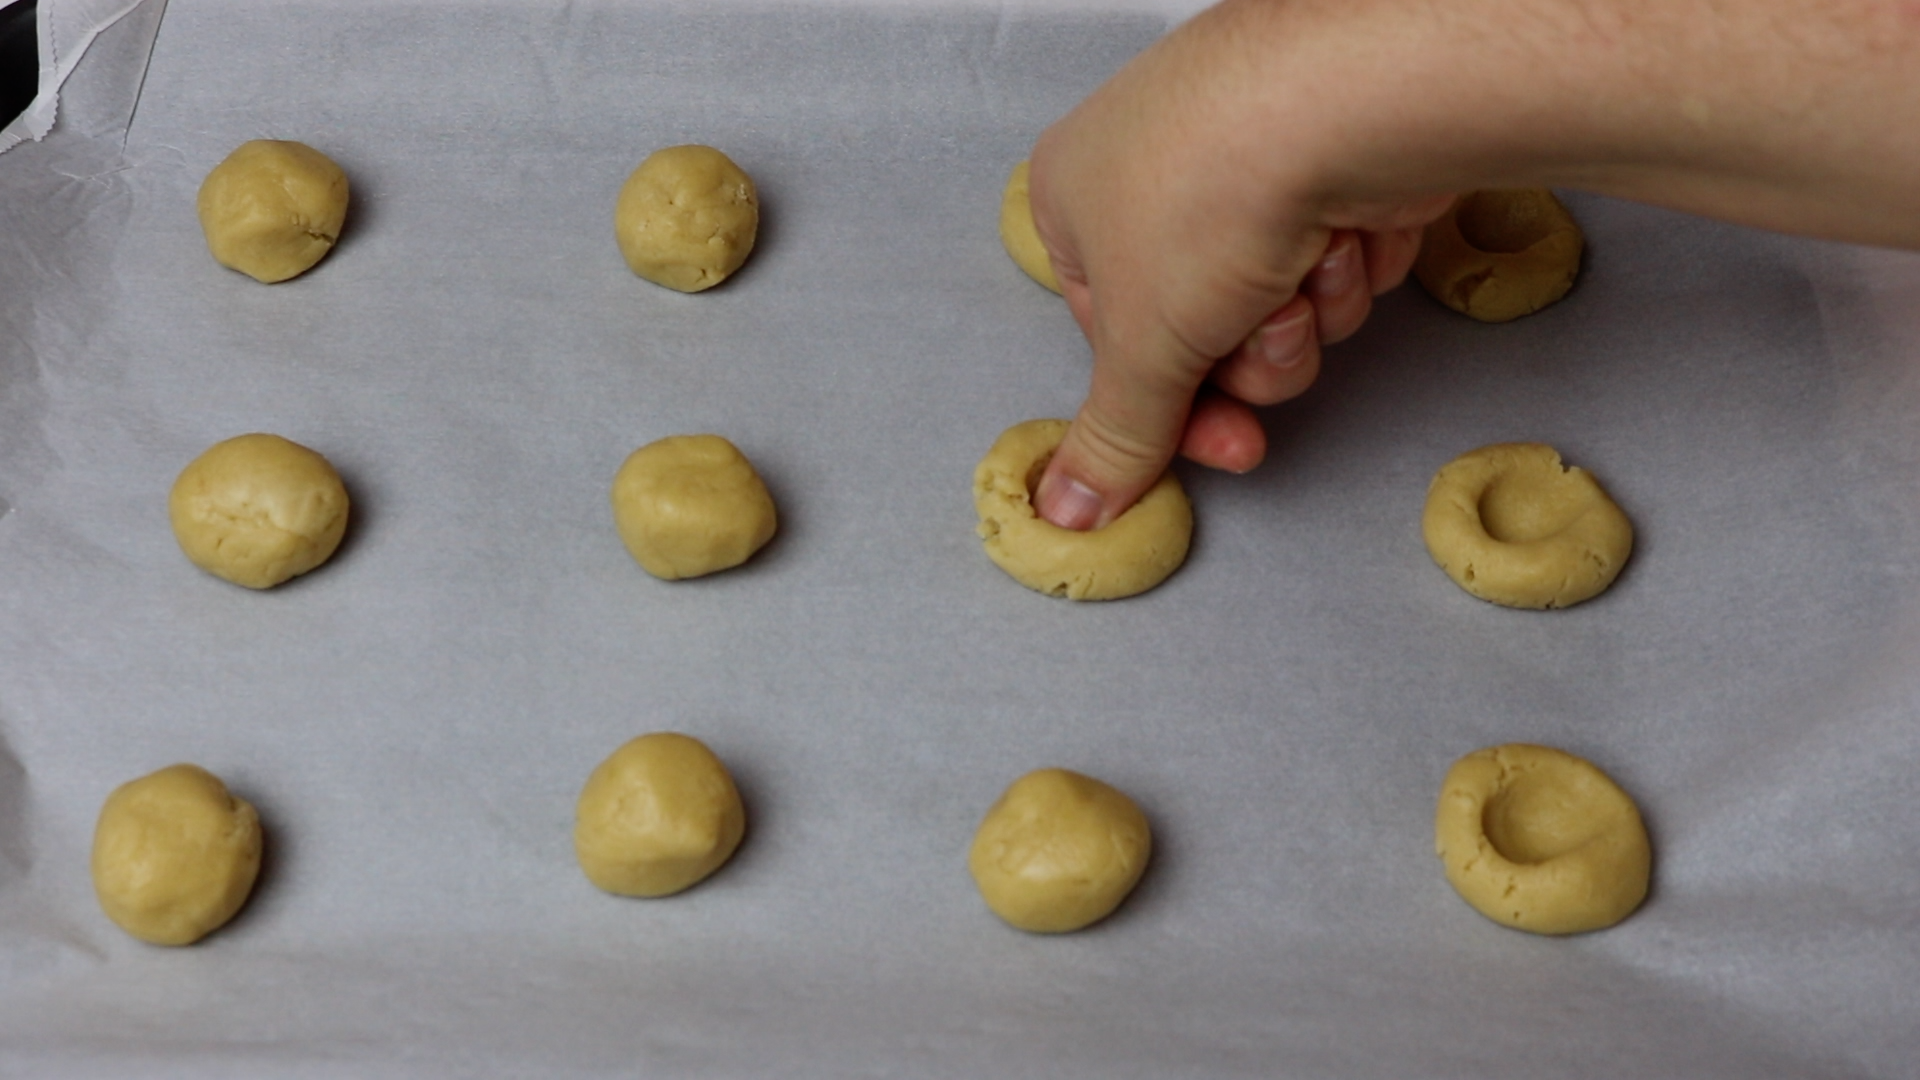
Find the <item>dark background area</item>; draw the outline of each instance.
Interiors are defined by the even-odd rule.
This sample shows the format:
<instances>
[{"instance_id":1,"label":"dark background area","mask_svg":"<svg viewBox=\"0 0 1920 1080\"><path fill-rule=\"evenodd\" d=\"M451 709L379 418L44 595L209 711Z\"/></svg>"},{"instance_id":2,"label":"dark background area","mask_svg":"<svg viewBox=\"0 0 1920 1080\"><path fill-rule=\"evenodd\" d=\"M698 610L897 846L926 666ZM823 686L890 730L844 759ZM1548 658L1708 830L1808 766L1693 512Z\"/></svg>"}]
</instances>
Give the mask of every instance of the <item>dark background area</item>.
<instances>
[{"instance_id":1,"label":"dark background area","mask_svg":"<svg viewBox=\"0 0 1920 1080\"><path fill-rule=\"evenodd\" d=\"M9 123L30 105L36 93L38 78L38 62L35 23L37 0L26 0L0 10L0 127Z\"/></svg>"}]
</instances>

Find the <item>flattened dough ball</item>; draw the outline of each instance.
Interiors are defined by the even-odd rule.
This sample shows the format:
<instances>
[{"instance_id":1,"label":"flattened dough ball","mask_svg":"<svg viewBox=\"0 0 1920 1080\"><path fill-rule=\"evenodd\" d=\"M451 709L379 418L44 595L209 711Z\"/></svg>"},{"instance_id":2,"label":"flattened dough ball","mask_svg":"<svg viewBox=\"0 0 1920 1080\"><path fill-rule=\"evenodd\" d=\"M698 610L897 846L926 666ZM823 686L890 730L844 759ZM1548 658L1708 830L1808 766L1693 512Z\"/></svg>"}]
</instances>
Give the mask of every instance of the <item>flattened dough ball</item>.
<instances>
[{"instance_id":1,"label":"flattened dough ball","mask_svg":"<svg viewBox=\"0 0 1920 1080\"><path fill-rule=\"evenodd\" d=\"M228 922L246 902L256 880L262 852L262 832L255 807L231 794L221 779L193 764L177 764L119 786L106 800L97 823L91 857L91 873L98 901L105 914L128 934L155 945L185 945L196 941Z\"/></svg>"},{"instance_id":2,"label":"flattened dough ball","mask_svg":"<svg viewBox=\"0 0 1920 1080\"><path fill-rule=\"evenodd\" d=\"M973 493L979 524L976 530L993 562L1022 585L1052 596L1078 600L1105 600L1129 597L1156 587L1182 565L1190 546L1193 524L1192 508L1177 479L1169 471L1133 507L1099 530L1077 531L1059 528L1039 516L1032 504L1032 491L1069 426L1066 420L1040 418L1015 425L1000 436L973 472Z\"/></svg>"},{"instance_id":3,"label":"flattened dough ball","mask_svg":"<svg viewBox=\"0 0 1920 1080\"><path fill-rule=\"evenodd\" d=\"M1647 893L1651 864L1650 844L1636 804L1605 773L1587 761L1557 749L1527 744L1508 744L1475 751L1455 762L1444 780L1436 814L1436 849L1452 887L1477 911L1503 925L1540 934L1571 934L1611 927L1637 908Z\"/></svg>"},{"instance_id":4,"label":"flattened dough ball","mask_svg":"<svg viewBox=\"0 0 1920 1080\"><path fill-rule=\"evenodd\" d=\"M318 263L333 248L342 228L350 199L347 175L326 155L297 141L253 140L240 146L208 174L199 190L196 209L211 253L219 263L268 284L296 277Z\"/></svg>"},{"instance_id":5,"label":"flattened dough ball","mask_svg":"<svg viewBox=\"0 0 1920 1080\"><path fill-rule=\"evenodd\" d=\"M667 581L695 577L728 569L745 562L774 535L778 516L770 494L749 460L729 441L716 434L667 437L631 453L617 473L610 493L616 528L631 555L647 572Z\"/></svg>"},{"instance_id":6,"label":"flattened dough ball","mask_svg":"<svg viewBox=\"0 0 1920 1080\"><path fill-rule=\"evenodd\" d=\"M320 566L335 552L346 530L350 501L338 473L321 454L276 435L257 433L240 436L215 444L181 471L170 493L169 511L174 534L183 552L197 567L231 582L255 589L269 588Z\"/></svg>"},{"instance_id":7,"label":"flattened dough ball","mask_svg":"<svg viewBox=\"0 0 1920 1080\"><path fill-rule=\"evenodd\" d=\"M1554 448L1538 443L1495 444L1468 452L1439 470L1430 486L1422 519L1423 537L1433 559L1453 580L1472 595L1502 606L1532 609L1565 608L1596 596L1613 582L1631 553L1634 533L1630 522L1588 471L1563 465Z\"/></svg>"},{"instance_id":8,"label":"flattened dough ball","mask_svg":"<svg viewBox=\"0 0 1920 1080\"><path fill-rule=\"evenodd\" d=\"M1046 767L1017 779L988 811L976 833L969 854L969 869L983 898L992 911L1015 928L1040 933L1071 932L1092 924L1112 913L1136 885L1151 856L1151 833L1145 816L1125 794L1098 780L1064 769Z\"/></svg>"},{"instance_id":9,"label":"flattened dough ball","mask_svg":"<svg viewBox=\"0 0 1920 1080\"><path fill-rule=\"evenodd\" d=\"M576 856L589 881L607 892L634 897L660 897L683 891L712 874L731 857L745 834L744 808L731 776L721 761L699 740L678 733L653 733L627 742L593 770L580 796L574 834Z\"/></svg>"},{"instance_id":10,"label":"flattened dough ball","mask_svg":"<svg viewBox=\"0 0 1920 1080\"><path fill-rule=\"evenodd\" d=\"M626 262L636 275L662 286L684 292L698 292L720 284L743 264L754 246L759 216L757 191L751 178L721 151L704 145L685 145L658 150L639 165L623 185L615 209L615 236Z\"/></svg>"},{"instance_id":11,"label":"flattened dough ball","mask_svg":"<svg viewBox=\"0 0 1920 1080\"><path fill-rule=\"evenodd\" d=\"M1062 291L1049 256L1037 232L1030 203L1029 162L1023 160L1014 167L1004 190L999 221L999 231L1005 249L1014 262L1035 281L1057 294Z\"/></svg>"},{"instance_id":12,"label":"flattened dough ball","mask_svg":"<svg viewBox=\"0 0 1920 1080\"><path fill-rule=\"evenodd\" d=\"M1545 189L1475 191L1462 196L1451 209L1426 228L1413 272L1424 288L1445 305L1482 322L1508 322L1539 310L1561 299L1571 288L1579 271L1584 242L1580 227L1552 193Z\"/></svg>"}]
</instances>

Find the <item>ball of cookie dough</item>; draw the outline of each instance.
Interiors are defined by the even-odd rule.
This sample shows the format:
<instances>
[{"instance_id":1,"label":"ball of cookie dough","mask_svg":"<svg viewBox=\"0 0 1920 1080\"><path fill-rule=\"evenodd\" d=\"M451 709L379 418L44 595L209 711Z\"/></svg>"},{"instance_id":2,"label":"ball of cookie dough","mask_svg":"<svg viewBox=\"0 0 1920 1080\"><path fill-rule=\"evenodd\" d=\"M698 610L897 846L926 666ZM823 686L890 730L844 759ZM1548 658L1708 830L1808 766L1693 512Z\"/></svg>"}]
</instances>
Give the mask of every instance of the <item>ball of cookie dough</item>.
<instances>
[{"instance_id":1,"label":"ball of cookie dough","mask_svg":"<svg viewBox=\"0 0 1920 1080\"><path fill-rule=\"evenodd\" d=\"M1507 607L1534 609L1565 608L1596 596L1614 581L1633 549L1633 530L1630 522L1588 471L1564 465L1553 447L1535 443L1494 444L1463 455L1441 469L1431 482L1422 519L1422 533L1431 556L1450 578L1474 596Z\"/></svg>"},{"instance_id":2,"label":"ball of cookie dough","mask_svg":"<svg viewBox=\"0 0 1920 1080\"><path fill-rule=\"evenodd\" d=\"M327 155L294 141L256 140L244 143L209 173L199 191L196 208L211 253L219 263L266 283L280 282L304 273L328 254L340 234L350 200L347 175Z\"/></svg>"},{"instance_id":3,"label":"ball of cookie dough","mask_svg":"<svg viewBox=\"0 0 1920 1080\"><path fill-rule=\"evenodd\" d=\"M1031 932L1051 933L1076 931L1111 914L1133 889L1144 871L1151 853L1151 833L1145 816L1126 795L1098 780L1064 769L1047 767L1017 779L990 808L975 835L969 854L969 870L989 909L1014 927Z\"/></svg>"},{"instance_id":4,"label":"ball of cookie dough","mask_svg":"<svg viewBox=\"0 0 1920 1080\"><path fill-rule=\"evenodd\" d=\"M1506 322L1537 311L1561 299L1570 290L1579 271L1584 242L1580 227L1552 193L1544 189L1474 191L1459 198L1450 211L1426 227L1413 274L1429 293L1449 307L1482 322Z\"/></svg>"},{"instance_id":5,"label":"ball of cookie dough","mask_svg":"<svg viewBox=\"0 0 1920 1080\"><path fill-rule=\"evenodd\" d=\"M1033 489L1069 426L1066 420L1040 419L1017 424L999 437L973 472L973 495L979 522L976 530L993 562L1022 585L1051 596L1080 600L1122 599L1154 588L1181 566L1189 549L1193 526L1192 508L1177 479L1169 471L1133 507L1099 530L1077 531L1059 528L1039 516L1032 504Z\"/></svg>"},{"instance_id":6,"label":"ball of cookie dough","mask_svg":"<svg viewBox=\"0 0 1920 1080\"><path fill-rule=\"evenodd\" d=\"M651 155L629 176L618 197L615 212L615 236L626 262L636 275L662 286L692 294L720 284L743 264L754 246L758 223L758 195L752 179L722 152L706 145L668 147Z\"/></svg>"},{"instance_id":7,"label":"ball of cookie dough","mask_svg":"<svg viewBox=\"0 0 1920 1080\"><path fill-rule=\"evenodd\" d=\"M649 573L666 581L697 577L741 565L769 541L778 527L775 506L765 484L746 457L729 441L716 434L668 437L638 449L627 458L617 473L610 493L616 527L630 554Z\"/></svg>"},{"instance_id":8,"label":"ball of cookie dough","mask_svg":"<svg viewBox=\"0 0 1920 1080\"><path fill-rule=\"evenodd\" d=\"M276 435L255 432L215 444L181 471L170 493L169 511L174 534L183 552L198 567L225 580L251 588L266 589L316 568L332 556L342 539L348 522L349 500L339 475L321 454Z\"/></svg>"},{"instance_id":9,"label":"ball of cookie dough","mask_svg":"<svg viewBox=\"0 0 1920 1080\"><path fill-rule=\"evenodd\" d=\"M1585 760L1550 747L1510 743L1470 753L1452 765L1442 786L1436 817L1436 849L1452 887L1476 910L1502 925L1542 934L1571 934L1611 927L1637 908L1647 893L1652 862L1648 837L1636 805L1604 772Z\"/></svg>"},{"instance_id":10,"label":"ball of cookie dough","mask_svg":"<svg viewBox=\"0 0 1920 1080\"><path fill-rule=\"evenodd\" d=\"M574 838L577 859L589 880L606 892L635 897L658 897L677 893L708 877L729 859L741 841L746 823L743 806L732 778L720 760L699 740L678 733L656 733L638 737L619 748L592 772L579 798Z\"/></svg>"},{"instance_id":11,"label":"ball of cookie dough","mask_svg":"<svg viewBox=\"0 0 1920 1080\"><path fill-rule=\"evenodd\" d=\"M195 765L177 764L119 786L106 800L97 823L91 857L91 873L98 901L106 915L127 933L143 941L163 945L189 945L227 923L245 903L253 887L261 860L262 832L254 806L232 795L220 779Z\"/></svg>"},{"instance_id":12,"label":"ball of cookie dough","mask_svg":"<svg viewBox=\"0 0 1920 1080\"><path fill-rule=\"evenodd\" d=\"M1057 294L1062 291L1049 256L1037 232L1031 208L1029 194L1029 162L1023 160L1013 168L1003 194L999 223L1000 236L1007 252L1014 262L1035 281Z\"/></svg>"}]
</instances>

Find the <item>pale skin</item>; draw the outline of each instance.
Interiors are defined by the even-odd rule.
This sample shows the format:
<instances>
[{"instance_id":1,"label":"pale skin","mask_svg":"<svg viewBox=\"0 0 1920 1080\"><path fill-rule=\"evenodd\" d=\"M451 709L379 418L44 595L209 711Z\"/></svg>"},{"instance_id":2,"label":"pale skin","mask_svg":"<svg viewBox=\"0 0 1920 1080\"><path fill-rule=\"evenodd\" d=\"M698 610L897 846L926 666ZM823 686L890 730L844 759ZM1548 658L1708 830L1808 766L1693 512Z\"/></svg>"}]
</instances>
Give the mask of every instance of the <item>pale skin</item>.
<instances>
[{"instance_id":1,"label":"pale skin","mask_svg":"<svg viewBox=\"0 0 1920 1080\"><path fill-rule=\"evenodd\" d=\"M1402 282L1417 251L1420 228L1443 212L1457 192L1490 187L1572 187L1769 229L1881 246L1920 247L1920 0L1224 0L1149 48L1039 139L1031 157L1035 221L1095 360L1089 395L1035 492L1040 515L1065 528L1098 528L1133 504L1177 453L1205 465L1244 473L1265 457L1265 433L1252 409L1300 395L1318 376L1322 348L1358 331L1376 295Z\"/></svg>"}]
</instances>

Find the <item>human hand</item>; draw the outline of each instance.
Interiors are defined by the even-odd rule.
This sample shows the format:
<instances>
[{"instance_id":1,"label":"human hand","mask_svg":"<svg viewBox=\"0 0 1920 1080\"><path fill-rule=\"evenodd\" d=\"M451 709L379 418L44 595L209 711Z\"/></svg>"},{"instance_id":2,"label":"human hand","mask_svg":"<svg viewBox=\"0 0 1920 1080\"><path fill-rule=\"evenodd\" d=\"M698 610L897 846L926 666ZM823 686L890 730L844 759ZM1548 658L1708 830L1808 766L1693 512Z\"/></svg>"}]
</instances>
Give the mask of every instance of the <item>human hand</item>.
<instances>
[{"instance_id":1,"label":"human hand","mask_svg":"<svg viewBox=\"0 0 1920 1080\"><path fill-rule=\"evenodd\" d=\"M1285 402L1306 391L1319 375L1322 345L1337 343L1356 333L1370 313L1372 298L1403 282L1420 247L1420 226L1378 230L1334 229L1319 260L1280 306L1248 332L1233 351L1197 372L1198 383L1168 390L1155 379L1131 379L1126 368L1103 370L1096 355L1095 386L1108 389L1091 393L1060 451L1056 453L1036 490L1036 509L1050 522L1071 529L1098 528L1126 510L1159 477L1175 452L1200 464L1237 473L1249 472L1265 458L1266 435L1252 408ZM1084 278L1063 270L1061 281L1070 306L1090 340L1095 336L1092 294ZM1109 419L1100 404L1119 398L1123 417L1146 416L1146 432L1162 434L1150 443L1137 443ZM1175 366L1176 377L1195 375L1195 368Z\"/></svg>"},{"instance_id":2,"label":"human hand","mask_svg":"<svg viewBox=\"0 0 1920 1080\"><path fill-rule=\"evenodd\" d=\"M1243 152L1252 118L1234 81L1209 69L1220 53L1193 44L1191 30L1151 49L1039 139L1032 156L1032 211L1071 310L1094 350L1090 395L1036 488L1035 509L1050 522L1073 530L1100 527L1128 508L1162 473L1176 452L1207 466L1243 473L1261 462L1266 438L1252 407L1288 401L1308 389L1319 373L1322 347L1353 335L1370 313L1372 297L1402 282L1418 250L1421 227L1447 209L1451 194L1340 203L1317 198L1271 145Z\"/></svg>"},{"instance_id":3,"label":"human hand","mask_svg":"<svg viewBox=\"0 0 1920 1080\"><path fill-rule=\"evenodd\" d=\"M1920 26L1878 0L1743 0L1488 0L1450 5L1421 0L1221 0L1142 53L1039 140L1030 159L1034 220L1095 359L1089 395L1034 492L1037 511L1058 526L1096 528L1130 507L1178 451L1203 463L1244 470L1261 460L1265 438L1248 407L1298 395L1318 374L1319 346L1346 337L1366 318L1371 295L1405 276L1422 226L1442 214L1456 192L1482 188L1573 187L1788 232L1920 250L1920 84L1909 72Z\"/></svg>"}]
</instances>

